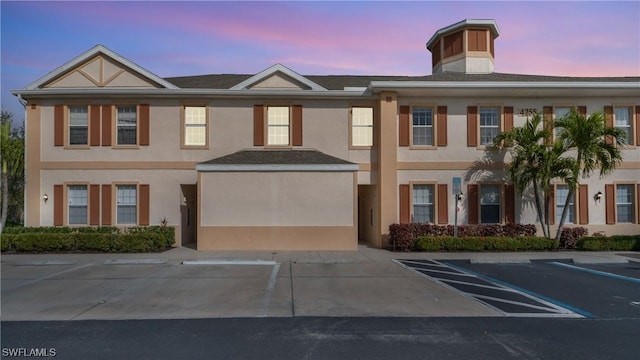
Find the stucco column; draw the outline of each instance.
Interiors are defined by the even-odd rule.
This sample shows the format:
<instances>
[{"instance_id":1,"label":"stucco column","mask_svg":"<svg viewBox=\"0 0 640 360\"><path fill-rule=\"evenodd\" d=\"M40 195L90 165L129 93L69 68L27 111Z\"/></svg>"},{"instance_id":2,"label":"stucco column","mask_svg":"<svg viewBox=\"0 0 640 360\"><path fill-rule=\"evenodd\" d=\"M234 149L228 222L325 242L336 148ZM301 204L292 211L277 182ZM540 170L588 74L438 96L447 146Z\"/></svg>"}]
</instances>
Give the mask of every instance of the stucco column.
<instances>
[{"instance_id":1,"label":"stucco column","mask_svg":"<svg viewBox=\"0 0 640 360\"><path fill-rule=\"evenodd\" d=\"M41 173L40 169L41 155L41 108L40 104L29 102L25 112L25 205L24 214L25 226L41 226L41 221L40 216L41 212L40 206L53 206L53 188L48 192L49 200L46 205L43 203L41 191Z\"/></svg>"},{"instance_id":2,"label":"stucco column","mask_svg":"<svg viewBox=\"0 0 640 360\"><path fill-rule=\"evenodd\" d=\"M398 197L397 174L398 109L397 102L397 94L392 92L381 92L379 98L379 115L376 137L378 152L378 179L377 179L379 223L377 245L382 248L387 245L388 229L389 225L397 222Z\"/></svg>"}]
</instances>

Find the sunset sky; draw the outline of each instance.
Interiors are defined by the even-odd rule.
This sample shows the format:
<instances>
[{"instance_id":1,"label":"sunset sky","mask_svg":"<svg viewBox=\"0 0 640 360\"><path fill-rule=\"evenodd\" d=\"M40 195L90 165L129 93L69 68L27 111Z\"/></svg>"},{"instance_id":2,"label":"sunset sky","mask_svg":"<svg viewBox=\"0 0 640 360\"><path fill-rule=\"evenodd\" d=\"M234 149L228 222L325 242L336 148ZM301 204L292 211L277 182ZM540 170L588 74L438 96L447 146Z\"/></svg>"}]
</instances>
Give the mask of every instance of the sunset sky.
<instances>
[{"instance_id":1,"label":"sunset sky","mask_svg":"<svg viewBox=\"0 0 640 360\"><path fill-rule=\"evenodd\" d=\"M280 63L303 75L343 74L394 75L426 75L431 73L431 56L424 44L436 30L467 18L496 20L501 34L495 42L495 72L576 76L640 76L640 1L609 2L581 1L554 2L420 1L403 2L357 1L228 2L216 1L182 2L158 1L126 2L101 1L85 2L16 2L2 0L1 5L1 108L11 111L19 121L24 117L23 108L9 91L23 87L97 44L101 44L161 77L223 73L255 74L276 63Z\"/></svg>"}]
</instances>

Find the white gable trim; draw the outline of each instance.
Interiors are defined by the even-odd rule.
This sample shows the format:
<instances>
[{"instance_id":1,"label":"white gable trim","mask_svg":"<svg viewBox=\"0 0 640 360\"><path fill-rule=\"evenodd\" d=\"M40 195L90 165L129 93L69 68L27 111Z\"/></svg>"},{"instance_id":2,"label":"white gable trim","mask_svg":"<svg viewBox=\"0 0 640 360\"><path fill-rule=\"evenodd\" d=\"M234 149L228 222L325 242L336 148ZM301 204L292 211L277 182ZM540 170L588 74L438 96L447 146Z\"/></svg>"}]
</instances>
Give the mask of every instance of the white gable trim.
<instances>
[{"instance_id":1,"label":"white gable trim","mask_svg":"<svg viewBox=\"0 0 640 360\"><path fill-rule=\"evenodd\" d=\"M319 91L326 91L327 89L308 79L283 65L279 64L276 64L268 68L240 83L230 88L230 90L247 90L250 86L259 82L279 72L284 74L289 77L307 86L312 90Z\"/></svg>"},{"instance_id":2,"label":"white gable trim","mask_svg":"<svg viewBox=\"0 0 640 360\"><path fill-rule=\"evenodd\" d=\"M158 84L167 89L177 89L179 88L158 76L123 57L107 48L102 45L98 45L83 53L62 65L25 87L25 90L35 90L57 77L74 68L96 55L100 53L117 62L133 70L149 80Z\"/></svg>"}]
</instances>

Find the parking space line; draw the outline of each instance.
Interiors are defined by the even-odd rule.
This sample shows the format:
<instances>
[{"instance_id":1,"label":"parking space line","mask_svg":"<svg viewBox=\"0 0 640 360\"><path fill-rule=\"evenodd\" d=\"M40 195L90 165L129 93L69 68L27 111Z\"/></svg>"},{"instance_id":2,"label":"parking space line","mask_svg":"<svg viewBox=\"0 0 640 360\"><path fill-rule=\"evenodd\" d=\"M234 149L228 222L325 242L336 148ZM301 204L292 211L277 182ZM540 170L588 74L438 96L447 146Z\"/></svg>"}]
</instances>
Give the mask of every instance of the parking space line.
<instances>
[{"instance_id":1,"label":"parking space line","mask_svg":"<svg viewBox=\"0 0 640 360\"><path fill-rule=\"evenodd\" d=\"M280 267L280 263L276 263L274 266L266 288L262 304L258 312L257 317L267 317L271 303L272 296L274 288L276 283L277 277Z\"/></svg>"},{"instance_id":2,"label":"parking space line","mask_svg":"<svg viewBox=\"0 0 640 360\"><path fill-rule=\"evenodd\" d=\"M550 264L574 270L590 273L596 275L612 278L620 280L628 281L640 284L640 279L626 276L597 270L586 268L581 267L559 262L550 262Z\"/></svg>"},{"instance_id":3,"label":"parking space line","mask_svg":"<svg viewBox=\"0 0 640 360\"><path fill-rule=\"evenodd\" d=\"M461 271L465 271L487 281L513 289L526 296L557 309L562 309L579 315L579 317L596 318L596 316L586 311L574 307L570 305L534 292L499 280L467 269L461 268L455 265L445 262L445 264ZM565 314L569 316L569 313Z\"/></svg>"}]
</instances>

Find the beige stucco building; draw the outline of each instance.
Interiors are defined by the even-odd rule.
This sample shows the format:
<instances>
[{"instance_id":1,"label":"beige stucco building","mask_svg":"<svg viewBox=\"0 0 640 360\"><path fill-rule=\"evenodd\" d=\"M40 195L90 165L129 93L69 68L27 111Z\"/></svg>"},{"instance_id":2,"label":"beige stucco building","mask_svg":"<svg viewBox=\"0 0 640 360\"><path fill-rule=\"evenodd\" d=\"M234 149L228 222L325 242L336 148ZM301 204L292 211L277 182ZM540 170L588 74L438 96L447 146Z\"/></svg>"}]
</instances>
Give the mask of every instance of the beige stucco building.
<instances>
[{"instance_id":1,"label":"beige stucco building","mask_svg":"<svg viewBox=\"0 0 640 360\"><path fill-rule=\"evenodd\" d=\"M568 222L608 234L640 234L640 77L584 78L494 73L494 43L500 32L493 20L465 20L434 32L426 47L432 55L432 76L304 76L280 64L253 75L210 75L162 78L99 44L15 93L26 107L26 226L77 225L113 225L122 226L159 224L163 219L176 228L178 244L196 243L198 249L323 250L355 250L359 241L383 247L390 224L414 221L453 224L456 210L452 178L461 177L462 195L458 211L458 223L537 223L530 196L517 194L504 179L504 160L484 151L498 132L522 125L531 114L540 111L548 122L574 108L584 113L604 112L608 123L627 131L629 145L622 148L624 162L613 174L601 179L596 175L582 180ZM553 204L562 204L568 190L563 184L555 182Z\"/></svg>"}]
</instances>

